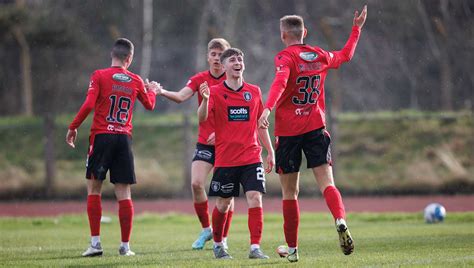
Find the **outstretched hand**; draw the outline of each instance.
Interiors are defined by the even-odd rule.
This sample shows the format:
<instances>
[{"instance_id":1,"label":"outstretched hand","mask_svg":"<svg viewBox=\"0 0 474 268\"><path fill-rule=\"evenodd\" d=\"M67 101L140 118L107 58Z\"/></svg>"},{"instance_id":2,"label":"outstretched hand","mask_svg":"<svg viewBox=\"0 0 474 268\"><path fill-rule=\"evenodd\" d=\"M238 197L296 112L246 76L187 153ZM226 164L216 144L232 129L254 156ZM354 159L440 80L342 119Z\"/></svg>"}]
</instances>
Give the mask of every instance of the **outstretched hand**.
<instances>
[{"instance_id":1,"label":"outstretched hand","mask_svg":"<svg viewBox=\"0 0 474 268\"><path fill-rule=\"evenodd\" d=\"M210 95L210 90L208 85L207 82L205 82L201 84L199 90L200 93L203 98L203 99L208 100Z\"/></svg>"},{"instance_id":2,"label":"outstretched hand","mask_svg":"<svg viewBox=\"0 0 474 268\"><path fill-rule=\"evenodd\" d=\"M367 16L367 5L365 5L362 11L359 16L359 12L356 10L354 14L354 16L353 25L362 28L366 20Z\"/></svg>"},{"instance_id":3,"label":"outstretched hand","mask_svg":"<svg viewBox=\"0 0 474 268\"><path fill-rule=\"evenodd\" d=\"M163 88L160 83L158 83L155 81L150 82L148 81L150 80L146 79L145 84L145 88L148 90L152 90L155 94L156 95L161 95Z\"/></svg>"}]
</instances>

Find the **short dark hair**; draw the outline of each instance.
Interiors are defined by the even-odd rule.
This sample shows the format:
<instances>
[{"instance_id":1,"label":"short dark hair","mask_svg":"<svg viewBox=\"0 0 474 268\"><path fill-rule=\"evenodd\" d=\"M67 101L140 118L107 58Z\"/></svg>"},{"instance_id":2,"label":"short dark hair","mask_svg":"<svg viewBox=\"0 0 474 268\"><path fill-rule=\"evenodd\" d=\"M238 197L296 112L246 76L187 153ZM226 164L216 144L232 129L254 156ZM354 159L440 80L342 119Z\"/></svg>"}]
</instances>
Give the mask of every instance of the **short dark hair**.
<instances>
[{"instance_id":1,"label":"short dark hair","mask_svg":"<svg viewBox=\"0 0 474 268\"><path fill-rule=\"evenodd\" d=\"M221 54L220 58L220 62L223 63L225 59L226 59L233 56L237 55L238 56L244 56L244 54L240 49L236 48L228 48Z\"/></svg>"},{"instance_id":2,"label":"short dark hair","mask_svg":"<svg viewBox=\"0 0 474 268\"><path fill-rule=\"evenodd\" d=\"M115 41L115 42L111 52L112 56L122 61L123 61L134 52L134 47L133 43L129 40L125 38L120 38Z\"/></svg>"},{"instance_id":3,"label":"short dark hair","mask_svg":"<svg viewBox=\"0 0 474 268\"><path fill-rule=\"evenodd\" d=\"M211 40L210 41L208 44L208 51L212 49L220 49L224 51L225 50L231 47L228 41L222 38L215 38Z\"/></svg>"},{"instance_id":4,"label":"short dark hair","mask_svg":"<svg viewBox=\"0 0 474 268\"><path fill-rule=\"evenodd\" d=\"M301 38L303 36L304 28L304 22L302 17L297 15L286 15L280 19L280 25L282 30L292 35L297 38Z\"/></svg>"}]
</instances>

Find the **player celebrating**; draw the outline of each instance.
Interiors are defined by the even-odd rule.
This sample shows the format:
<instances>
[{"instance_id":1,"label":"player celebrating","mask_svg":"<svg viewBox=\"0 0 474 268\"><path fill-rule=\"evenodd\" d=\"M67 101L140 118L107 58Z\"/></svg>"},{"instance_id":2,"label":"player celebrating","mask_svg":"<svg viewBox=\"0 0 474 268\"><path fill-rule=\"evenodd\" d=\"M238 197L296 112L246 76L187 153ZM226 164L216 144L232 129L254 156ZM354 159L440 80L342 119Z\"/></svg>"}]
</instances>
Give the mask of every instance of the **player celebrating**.
<instances>
[{"instance_id":1,"label":"player celebrating","mask_svg":"<svg viewBox=\"0 0 474 268\"><path fill-rule=\"evenodd\" d=\"M223 52L220 59L226 73L226 81L210 88L205 82L199 87L203 100L198 109L199 122L203 122L208 118L214 117L215 125L215 133L216 155L215 168L209 191L209 196L217 196L216 205L212 214L212 222L214 245L214 256L219 259L228 259L232 258L224 247L222 241L227 214L234 197L239 196L240 184L242 184L249 207L248 212L248 225L250 233L250 249L249 258L256 259L265 259L269 258L260 250L260 244L263 227L262 193L265 193L265 172L270 172L274 165L274 154L269 135L267 129L257 129L257 121L263 110L260 87L243 82L243 72L245 68L242 50L231 48ZM258 139L262 142L268 153L266 160L266 170L262 167L261 148Z\"/></svg>"},{"instance_id":2,"label":"player celebrating","mask_svg":"<svg viewBox=\"0 0 474 268\"><path fill-rule=\"evenodd\" d=\"M213 118L209 118L209 120L199 123L198 139L191 169L191 179L193 199L195 211L202 226L202 230L198 238L192 245L192 249L203 249L206 242L212 239L212 231L209 217L208 200L205 189L205 181L210 172L213 168L215 159L215 149L214 145L215 139ZM209 70L198 73L190 78L186 86L177 92L162 90L157 93L163 96L178 103L188 100L199 90L199 86L205 82L210 86L220 83L225 80L225 73L220 63L220 57L223 51L231 47L225 39L220 38L216 38L211 40L208 44L207 60L209 65ZM225 247L227 248L227 238L233 213L233 202L231 208L228 212L223 241ZM202 103L202 97L198 93L198 104Z\"/></svg>"},{"instance_id":3,"label":"player celebrating","mask_svg":"<svg viewBox=\"0 0 474 268\"><path fill-rule=\"evenodd\" d=\"M137 97L147 110L154 110L156 92L162 87L155 82L145 84L139 76L127 70L133 60L134 46L130 41L124 38L119 38L115 43L111 51L112 63L110 68L97 70L92 74L86 99L73 121L70 125L66 137L66 141L71 147L75 147L74 142L77 135L77 129L94 108L94 116L90 134L86 176L88 196L87 201L87 210L91 234L91 246L81 255L85 257L98 256L104 254L100 241L100 222L102 214L101 199L101 193L102 183L106 176L107 171L110 170L110 181L114 184L115 194L119 204L119 215L121 231L121 244L119 248L119 254L125 256L132 256L136 254L130 250L129 242L132 228L132 222L134 211L131 196L131 184L136 184L133 155L131 146L132 124L133 107Z\"/></svg>"},{"instance_id":4,"label":"player celebrating","mask_svg":"<svg viewBox=\"0 0 474 268\"><path fill-rule=\"evenodd\" d=\"M271 110L276 106L275 118L276 154L276 169L279 174L282 189L284 225L284 231L289 253L287 257L290 262L298 261L297 247L299 218L298 193L299 170L302 158L301 151L305 153L307 160L307 167L311 168L321 191L334 218L343 254L349 255L354 251L354 244L345 220L345 210L340 193L335 186L332 172L330 152L330 137L325 128L325 113L324 82L329 69L338 67L352 58L358 41L361 29L366 19L367 13L367 9L365 5L359 17L357 10L354 17L352 32L344 48L340 51L328 52L318 47L304 44L303 40L307 34L302 17L294 15L285 16L280 19L281 40L287 47L275 56L276 74L263 112L259 120L259 127L268 128L269 124L268 119Z\"/></svg>"}]
</instances>

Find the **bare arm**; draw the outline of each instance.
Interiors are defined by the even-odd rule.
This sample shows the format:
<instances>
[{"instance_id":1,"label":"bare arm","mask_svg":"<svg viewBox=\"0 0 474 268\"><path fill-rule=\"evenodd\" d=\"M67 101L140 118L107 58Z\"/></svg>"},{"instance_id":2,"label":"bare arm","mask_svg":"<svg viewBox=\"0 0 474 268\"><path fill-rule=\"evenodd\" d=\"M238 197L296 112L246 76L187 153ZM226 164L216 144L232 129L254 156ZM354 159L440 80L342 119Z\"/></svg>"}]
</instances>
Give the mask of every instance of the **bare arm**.
<instances>
[{"instance_id":1,"label":"bare arm","mask_svg":"<svg viewBox=\"0 0 474 268\"><path fill-rule=\"evenodd\" d=\"M274 152L269 134L267 129L258 128L258 135L259 139L267 151L266 165L265 170L266 173L270 173L275 165L275 161Z\"/></svg>"},{"instance_id":2,"label":"bare arm","mask_svg":"<svg viewBox=\"0 0 474 268\"><path fill-rule=\"evenodd\" d=\"M208 116L208 107L210 94L210 90L207 84L207 82L201 83L199 91L203 99L199 107L198 108L198 116L199 122L203 122L207 120Z\"/></svg>"},{"instance_id":3,"label":"bare arm","mask_svg":"<svg viewBox=\"0 0 474 268\"><path fill-rule=\"evenodd\" d=\"M339 68L340 65L351 60L353 56L360 36L361 30L366 20L367 14L367 6L365 5L360 15L357 9L354 14L353 25L351 34L344 47L339 51L334 51L329 53L330 61L330 68Z\"/></svg>"},{"instance_id":4,"label":"bare arm","mask_svg":"<svg viewBox=\"0 0 474 268\"><path fill-rule=\"evenodd\" d=\"M173 101L177 103L181 103L189 99L193 96L194 93L192 89L186 86L180 90L176 92L174 91L170 91L163 89L159 91L157 95L160 95L165 97L168 99Z\"/></svg>"}]
</instances>

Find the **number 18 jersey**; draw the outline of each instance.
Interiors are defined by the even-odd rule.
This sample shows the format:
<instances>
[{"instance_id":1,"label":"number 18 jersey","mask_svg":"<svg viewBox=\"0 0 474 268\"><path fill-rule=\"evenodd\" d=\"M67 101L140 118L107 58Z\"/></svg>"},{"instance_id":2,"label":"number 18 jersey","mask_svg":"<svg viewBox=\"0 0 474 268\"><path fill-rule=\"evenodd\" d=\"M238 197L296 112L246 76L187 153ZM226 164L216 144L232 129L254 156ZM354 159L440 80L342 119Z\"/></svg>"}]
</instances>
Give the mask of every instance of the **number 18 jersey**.
<instances>
[{"instance_id":1,"label":"number 18 jersey","mask_svg":"<svg viewBox=\"0 0 474 268\"><path fill-rule=\"evenodd\" d=\"M107 133L132 135L132 122L133 110L136 98L140 100L146 109L150 110L154 109L156 99L154 91L146 91L143 80L137 75L121 67L112 67L104 69L96 70L91 77L86 100L68 129L77 129L87 116L92 109L94 109L94 116L91 128L91 136L102 133Z\"/></svg>"}]
</instances>

